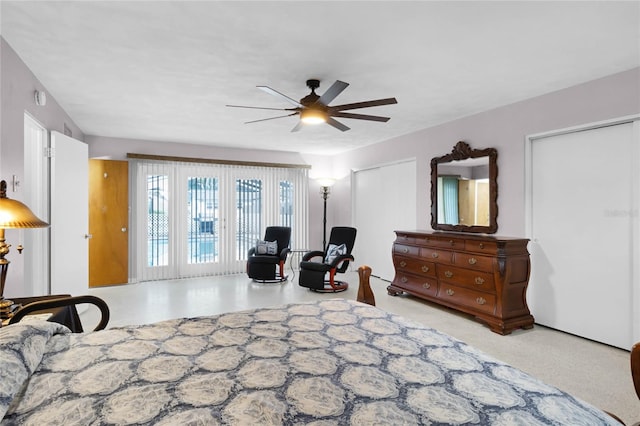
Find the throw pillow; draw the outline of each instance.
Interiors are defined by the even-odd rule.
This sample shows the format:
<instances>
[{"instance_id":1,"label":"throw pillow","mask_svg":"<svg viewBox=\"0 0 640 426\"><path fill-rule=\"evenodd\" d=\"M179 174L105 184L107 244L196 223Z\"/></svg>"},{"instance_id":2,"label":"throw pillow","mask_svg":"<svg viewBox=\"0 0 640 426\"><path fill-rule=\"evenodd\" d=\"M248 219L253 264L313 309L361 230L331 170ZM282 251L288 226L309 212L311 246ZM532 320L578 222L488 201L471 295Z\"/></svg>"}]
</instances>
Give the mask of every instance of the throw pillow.
<instances>
[{"instance_id":1,"label":"throw pillow","mask_svg":"<svg viewBox=\"0 0 640 426\"><path fill-rule=\"evenodd\" d=\"M256 254L261 255L263 255L267 253L267 248L266 241L258 240L256 242Z\"/></svg>"},{"instance_id":2,"label":"throw pillow","mask_svg":"<svg viewBox=\"0 0 640 426\"><path fill-rule=\"evenodd\" d=\"M335 260L335 258L339 256L347 253L347 249L345 244L344 243L339 245L333 244L329 244L326 255L325 259L325 263L330 264Z\"/></svg>"},{"instance_id":3,"label":"throw pillow","mask_svg":"<svg viewBox=\"0 0 640 426\"><path fill-rule=\"evenodd\" d=\"M273 255L279 254L277 252L278 247L277 245L277 241L273 241L273 242L257 240L256 243L256 254L261 255L266 255L264 254Z\"/></svg>"},{"instance_id":4,"label":"throw pillow","mask_svg":"<svg viewBox=\"0 0 640 426\"><path fill-rule=\"evenodd\" d=\"M267 254L272 255L277 255L278 253L278 245L277 241L273 241L271 242L267 241L266 243L267 247Z\"/></svg>"}]
</instances>

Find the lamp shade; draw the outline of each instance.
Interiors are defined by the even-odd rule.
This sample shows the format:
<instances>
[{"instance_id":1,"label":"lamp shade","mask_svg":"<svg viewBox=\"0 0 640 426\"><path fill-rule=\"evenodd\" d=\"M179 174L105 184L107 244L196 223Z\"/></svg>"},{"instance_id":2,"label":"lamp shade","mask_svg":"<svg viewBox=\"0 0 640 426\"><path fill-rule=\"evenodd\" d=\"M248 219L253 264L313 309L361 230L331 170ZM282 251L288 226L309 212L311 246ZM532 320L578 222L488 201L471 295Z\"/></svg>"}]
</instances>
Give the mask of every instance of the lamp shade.
<instances>
[{"instance_id":1,"label":"lamp shade","mask_svg":"<svg viewBox=\"0 0 640 426\"><path fill-rule=\"evenodd\" d=\"M6 198L0 198L0 228L37 228L50 226L49 224L41 220L25 205L19 201Z\"/></svg>"},{"instance_id":2,"label":"lamp shade","mask_svg":"<svg viewBox=\"0 0 640 426\"><path fill-rule=\"evenodd\" d=\"M305 108L300 113L300 118L303 123L308 124L315 124L326 123L328 116L326 112L320 109L312 108Z\"/></svg>"},{"instance_id":3,"label":"lamp shade","mask_svg":"<svg viewBox=\"0 0 640 426\"><path fill-rule=\"evenodd\" d=\"M6 183L4 180L0 182L0 228L40 228L50 226L47 222L43 221L36 216L26 205L19 201L7 198L6 193Z\"/></svg>"},{"instance_id":4,"label":"lamp shade","mask_svg":"<svg viewBox=\"0 0 640 426\"><path fill-rule=\"evenodd\" d=\"M326 177L324 178L317 178L316 180L320 186L325 187L330 187L335 184L335 179Z\"/></svg>"}]
</instances>

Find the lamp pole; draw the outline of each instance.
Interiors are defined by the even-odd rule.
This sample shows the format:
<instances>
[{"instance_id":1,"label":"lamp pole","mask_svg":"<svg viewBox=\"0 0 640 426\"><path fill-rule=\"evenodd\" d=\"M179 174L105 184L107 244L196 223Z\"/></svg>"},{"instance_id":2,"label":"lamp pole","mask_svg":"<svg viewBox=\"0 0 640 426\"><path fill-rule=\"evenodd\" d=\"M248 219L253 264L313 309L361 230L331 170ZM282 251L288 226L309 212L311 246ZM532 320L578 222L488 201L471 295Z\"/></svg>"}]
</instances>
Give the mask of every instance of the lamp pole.
<instances>
[{"instance_id":1,"label":"lamp pole","mask_svg":"<svg viewBox=\"0 0 640 426\"><path fill-rule=\"evenodd\" d=\"M323 205L324 203L323 210L323 252L326 251L326 213L327 199L329 195L330 191L330 187L328 186L321 186L321 191L320 193L323 199Z\"/></svg>"}]
</instances>

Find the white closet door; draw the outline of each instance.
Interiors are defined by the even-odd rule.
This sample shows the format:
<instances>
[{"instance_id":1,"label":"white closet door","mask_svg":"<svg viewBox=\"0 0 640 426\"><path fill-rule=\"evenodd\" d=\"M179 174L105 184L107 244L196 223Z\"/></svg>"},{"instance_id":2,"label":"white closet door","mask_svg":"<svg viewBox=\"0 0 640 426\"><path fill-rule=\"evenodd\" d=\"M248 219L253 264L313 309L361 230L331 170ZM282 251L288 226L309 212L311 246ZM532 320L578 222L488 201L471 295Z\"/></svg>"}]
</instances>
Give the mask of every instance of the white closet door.
<instances>
[{"instance_id":1,"label":"white closet door","mask_svg":"<svg viewBox=\"0 0 640 426\"><path fill-rule=\"evenodd\" d=\"M45 221L50 222L49 213L49 161L44 149L48 147L48 131L25 111L24 120L24 201L38 217ZM49 228L38 228L19 231L23 235L25 250L22 255L24 259L24 288L21 295L28 296L36 296L49 294Z\"/></svg>"},{"instance_id":2,"label":"white closet door","mask_svg":"<svg viewBox=\"0 0 640 426\"><path fill-rule=\"evenodd\" d=\"M638 254L634 252L634 226L637 227L637 184L633 167L638 168L637 148L633 136L633 123L628 123L536 139L531 142L531 241L532 271L528 296L529 305L537 323L622 348L629 349L632 343L633 299L638 292L634 277Z\"/></svg>"},{"instance_id":3,"label":"white closet door","mask_svg":"<svg viewBox=\"0 0 640 426\"><path fill-rule=\"evenodd\" d=\"M353 254L357 265L369 265L372 269L372 274L390 282L395 274L391 255L392 245L395 238L394 230L412 230L416 228L416 165L415 160L403 162L354 172L354 223L358 231Z\"/></svg>"},{"instance_id":4,"label":"white closet door","mask_svg":"<svg viewBox=\"0 0 640 426\"><path fill-rule=\"evenodd\" d=\"M80 295L85 294L88 288L88 190L88 148L87 144L57 132L51 132L51 144L53 151L51 166L51 294L62 294Z\"/></svg>"}]
</instances>

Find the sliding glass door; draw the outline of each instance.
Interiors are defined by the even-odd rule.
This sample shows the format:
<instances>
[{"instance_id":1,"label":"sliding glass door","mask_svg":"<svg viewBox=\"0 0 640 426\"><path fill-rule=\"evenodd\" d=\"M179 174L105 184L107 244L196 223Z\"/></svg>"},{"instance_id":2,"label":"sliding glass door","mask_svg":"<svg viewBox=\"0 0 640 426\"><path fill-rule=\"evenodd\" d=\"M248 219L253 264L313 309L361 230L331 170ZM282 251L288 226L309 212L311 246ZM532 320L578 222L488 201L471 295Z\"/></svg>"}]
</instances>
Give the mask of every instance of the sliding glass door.
<instances>
[{"instance_id":1,"label":"sliding glass door","mask_svg":"<svg viewBox=\"0 0 640 426\"><path fill-rule=\"evenodd\" d=\"M306 174L294 169L276 169L263 167L215 166L184 163L135 161L132 185L136 187L135 220L137 227L134 238L137 277L140 281L244 272L248 250L263 236L265 227L273 225L292 227L294 239L303 245L306 238ZM294 224L300 224L300 229L294 229Z\"/></svg>"},{"instance_id":2,"label":"sliding glass door","mask_svg":"<svg viewBox=\"0 0 640 426\"><path fill-rule=\"evenodd\" d=\"M147 232L137 234L145 243L140 245L147 248L137 252L143 265L140 275L141 280L187 277L219 273L222 265L226 261L225 252L220 250L221 245L225 246L229 244L221 218L228 216L221 213L229 209L230 199L220 196L223 180L211 169L186 165L142 163L138 165L138 171L143 174L138 178L147 182L145 197L148 205L146 215L138 215L137 223Z\"/></svg>"}]
</instances>

